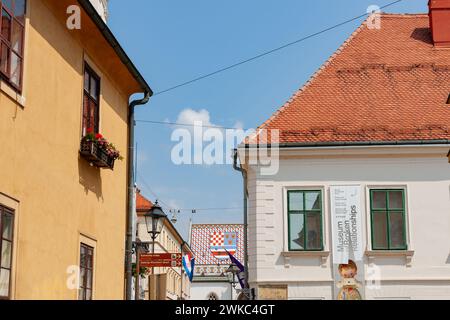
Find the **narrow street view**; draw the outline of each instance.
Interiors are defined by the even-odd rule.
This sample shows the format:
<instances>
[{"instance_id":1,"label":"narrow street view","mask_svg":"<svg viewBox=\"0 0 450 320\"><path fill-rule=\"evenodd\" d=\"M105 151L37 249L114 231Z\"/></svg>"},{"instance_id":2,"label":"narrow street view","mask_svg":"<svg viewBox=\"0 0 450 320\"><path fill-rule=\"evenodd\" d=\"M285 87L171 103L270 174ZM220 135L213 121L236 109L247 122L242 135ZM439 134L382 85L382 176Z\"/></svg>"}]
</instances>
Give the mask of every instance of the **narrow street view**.
<instances>
[{"instance_id":1,"label":"narrow street view","mask_svg":"<svg viewBox=\"0 0 450 320\"><path fill-rule=\"evenodd\" d=\"M352 0L284 1L130 0L0 0L0 300L82 300L137 301L141 303L179 301L167 310L164 304L152 305L176 318L249 315L264 317L300 311L299 305L280 306L281 301L316 300L450 300L450 0Z\"/></svg>"}]
</instances>

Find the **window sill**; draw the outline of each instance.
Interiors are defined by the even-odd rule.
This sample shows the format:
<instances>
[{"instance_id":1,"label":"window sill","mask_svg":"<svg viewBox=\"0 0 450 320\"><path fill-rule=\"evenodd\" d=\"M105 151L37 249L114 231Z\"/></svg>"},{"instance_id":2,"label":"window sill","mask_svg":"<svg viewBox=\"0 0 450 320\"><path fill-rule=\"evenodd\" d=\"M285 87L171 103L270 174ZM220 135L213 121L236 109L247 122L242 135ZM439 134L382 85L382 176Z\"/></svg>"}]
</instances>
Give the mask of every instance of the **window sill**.
<instances>
[{"instance_id":1,"label":"window sill","mask_svg":"<svg viewBox=\"0 0 450 320\"><path fill-rule=\"evenodd\" d=\"M284 258L285 262L285 267L288 268L290 267L290 259L293 258L320 258L321 260L321 265L324 269L326 266L327 261L330 255L330 251L286 251L281 253L281 254Z\"/></svg>"},{"instance_id":2,"label":"window sill","mask_svg":"<svg viewBox=\"0 0 450 320\"><path fill-rule=\"evenodd\" d=\"M18 92L5 82L6 81L0 80L0 91L5 94L12 100L18 104L23 108L25 108L25 101L26 101L25 97Z\"/></svg>"},{"instance_id":3,"label":"window sill","mask_svg":"<svg viewBox=\"0 0 450 320\"><path fill-rule=\"evenodd\" d=\"M389 257L404 257L405 259L406 265L407 267L411 267L412 258L414 255L415 251L413 250L367 250L365 253L369 260L369 264L370 264L374 263L374 259L378 257L388 258Z\"/></svg>"}]
</instances>

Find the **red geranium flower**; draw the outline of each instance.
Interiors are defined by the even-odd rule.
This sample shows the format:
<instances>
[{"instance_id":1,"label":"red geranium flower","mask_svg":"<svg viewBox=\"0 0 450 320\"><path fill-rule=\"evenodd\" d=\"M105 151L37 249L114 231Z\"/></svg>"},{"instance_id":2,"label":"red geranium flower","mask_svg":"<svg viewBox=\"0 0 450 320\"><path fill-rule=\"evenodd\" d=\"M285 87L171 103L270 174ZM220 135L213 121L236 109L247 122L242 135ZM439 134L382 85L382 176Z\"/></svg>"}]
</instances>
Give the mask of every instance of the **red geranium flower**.
<instances>
[{"instance_id":1,"label":"red geranium flower","mask_svg":"<svg viewBox=\"0 0 450 320\"><path fill-rule=\"evenodd\" d=\"M87 131L88 135L89 134L93 133L93 128L88 128Z\"/></svg>"},{"instance_id":2,"label":"red geranium flower","mask_svg":"<svg viewBox=\"0 0 450 320\"><path fill-rule=\"evenodd\" d=\"M95 138L98 140L103 139L103 136L99 133L97 134L96 134Z\"/></svg>"}]
</instances>

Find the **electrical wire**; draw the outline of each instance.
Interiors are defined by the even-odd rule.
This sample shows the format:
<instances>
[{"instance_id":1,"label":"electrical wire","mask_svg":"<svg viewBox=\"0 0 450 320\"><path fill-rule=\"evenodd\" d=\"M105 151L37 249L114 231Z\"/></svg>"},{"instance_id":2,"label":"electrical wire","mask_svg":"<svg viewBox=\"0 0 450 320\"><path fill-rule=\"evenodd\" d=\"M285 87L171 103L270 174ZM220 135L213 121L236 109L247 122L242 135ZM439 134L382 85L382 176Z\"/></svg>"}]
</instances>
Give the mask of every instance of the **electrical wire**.
<instances>
[{"instance_id":1,"label":"electrical wire","mask_svg":"<svg viewBox=\"0 0 450 320\"><path fill-rule=\"evenodd\" d=\"M162 121L150 120L145 120L137 119L139 120L134 120L138 123L146 123L151 124L168 125L179 126L190 127L194 127L198 125L194 124L181 123L173 122ZM229 127L214 125L202 125L198 127L209 128L220 129L239 130L247 130L235 127Z\"/></svg>"},{"instance_id":2,"label":"electrical wire","mask_svg":"<svg viewBox=\"0 0 450 320\"><path fill-rule=\"evenodd\" d=\"M219 69L213 72L202 75L193 79L168 88L155 93L154 96L169 92L196 82L200 81L218 74L240 66L253 61L274 53L322 34L367 16L371 13L365 13L324 29L273 49L263 52L257 55L241 61ZM215 208L184 209L177 209L170 206L159 198L157 194L153 191L142 177L143 176L138 175L143 184L150 193L167 209L176 211L177 213L185 211L190 211L193 213L200 211L215 211L238 210L243 210L243 207ZM175 122L168 122L148 120L138 120L136 122L153 124L170 125L192 127L196 124L177 123ZM229 129L238 129L224 126L205 125L204 128ZM397 0L380 7L381 10L399 3L404 0Z\"/></svg>"},{"instance_id":3,"label":"electrical wire","mask_svg":"<svg viewBox=\"0 0 450 320\"><path fill-rule=\"evenodd\" d=\"M315 37L352 22L360 19L369 15L370 13L366 12L366 13L360 15L337 24L296 40L285 44L273 49L266 51L254 56L241 61L219 69L210 73L205 74L197 77L193 79L176 85L160 91L155 93L154 96L160 95L188 85L213 76L218 74L240 66L253 61L274 53L307 40ZM403 1L404 0L397 0L380 7L380 10L387 8Z\"/></svg>"},{"instance_id":4,"label":"electrical wire","mask_svg":"<svg viewBox=\"0 0 450 320\"><path fill-rule=\"evenodd\" d=\"M138 175L139 179L147 190L148 191L153 195L158 202L158 203L163 205L161 206L168 211L175 211L170 213L179 213L186 212L195 213L203 211L226 211L239 210L243 210L243 207L225 207L219 208L221 207L211 208L186 208L180 209L169 205L165 202L150 188L148 184L139 173ZM247 208L257 208L256 206L254 207L250 206Z\"/></svg>"}]
</instances>

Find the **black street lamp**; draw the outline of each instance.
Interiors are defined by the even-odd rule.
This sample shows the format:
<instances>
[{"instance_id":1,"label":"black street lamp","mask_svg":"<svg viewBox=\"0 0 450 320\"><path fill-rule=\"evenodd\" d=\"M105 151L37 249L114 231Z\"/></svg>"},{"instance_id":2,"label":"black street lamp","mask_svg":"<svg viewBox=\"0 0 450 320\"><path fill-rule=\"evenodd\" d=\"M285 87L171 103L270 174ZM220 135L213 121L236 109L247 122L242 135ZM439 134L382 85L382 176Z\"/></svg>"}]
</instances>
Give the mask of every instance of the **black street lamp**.
<instances>
[{"instance_id":1,"label":"black street lamp","mask_svg":"<svg viewBox=\"0 0 450 320\"><path fill-rule=\"evenodd\" d=\"M152 239L152 254L156 253L155 252L155 240L162 231L164 225L164 221L167 217L167 216L162 209L158 204L157 200L150 210L144 214L145 221L147 230ZM152 267L152 275L154 278L154 267Z\"/></svg>"},{"instance_id":2,"label":"black street lamp","mask_svg":"<svg viewBox=\"0 0 450 320\"><path fill-rule=\"evenodd\" d=\"M146 222L147 232L150 234L153 241L153 248L154 246L154 242L157 236L161 233L164 224L164 220L168 216L163 212L162 208L158 205L158 201L156 201L156 202L150 210L144 214L145 222Z\"/></svg>"}]
</instances>

